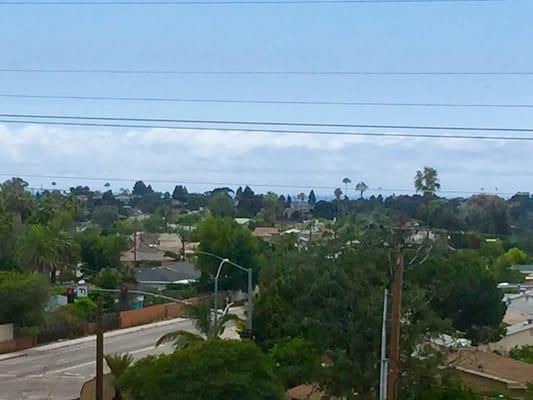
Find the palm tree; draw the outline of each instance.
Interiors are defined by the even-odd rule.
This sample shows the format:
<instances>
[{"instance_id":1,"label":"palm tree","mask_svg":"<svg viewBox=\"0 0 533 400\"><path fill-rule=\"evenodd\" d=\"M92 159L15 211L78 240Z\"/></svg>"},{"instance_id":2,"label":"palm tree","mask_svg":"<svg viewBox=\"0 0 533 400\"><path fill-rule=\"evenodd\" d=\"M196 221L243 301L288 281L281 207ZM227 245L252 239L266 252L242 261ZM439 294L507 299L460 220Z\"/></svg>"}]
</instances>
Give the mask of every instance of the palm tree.
<instances>
[{"instance_id":1,"label":"palm tree","mask_svg":"<svg viewBox=\"0 0 533 400\"><path fill-rule=\"evenodd\" d=\"M434 168L430 167L424 167L423 171L418 170L414 178L414 182L415 188L417 192L422 192L424 196L435 193L441 186L439 182L438 176L438 172Z\"/></svg>"},{"instance_id":2,"label":"palm tree","mask_svg":"<svg viewBox=\"0 0 533 400\"><path fill-rule=\"evenodd\" d=\"M126 353L127 354L115 354L107 355L104 357L107 364L113 376L113 382L115 389L115 393L114 400L121 400L122 396L120 392L116 383L120 378L126 370L133 362L133 358L130 354Z\"/></svg>"},{"instance_id":3,"label":"palm tree","mask_svg":"<svg viewBox=\"0 0 533 400\"><path fill-rule=\"evenodd\" d=\"M352 183L351 182L351 180L347 177L345 177L342 181L345 185L345 195L347 198L348 188L348 184Z\"/></svg>"},{"instance_id":4,"label":"palm tree","mask_svg":"<svg viewBox=\"0 0 533 400\"><path fill-rule=\"evenodd\" d=\"M303 204L306 198L306 197L305 193L301 192L303 193L299 193L297 196L297 197L301 202Z\"/></svg>"},{"instance_id":5,"label":"palm tree","mask_svg":"<svg viewBox=\"0 0 533 400\"><path fill-rule=\"evenodd\" d=\"M106 182L104 185L105 188L109 188L111 186L109 182Z\"/></svg>"},{"instance_id":6,"label":"palm tree","mask_svg":"<svg viewBox=\"0 0 533 400\"><path fill-rule=\"evenodd\" d=\"M42 273L50 279L51 283L55 283L56 271L73 263L75 256L75 247L74 243L68 234L58 228L37 224L27 225L26 230L19 240L17 247L16 257L23 269Z\"/></svg>"},{"instance_id":7,"label":"palm tree","mask_svg":"<svg viewBox=\"0 0 533 400\"><path fill-rule=\"evenodd\" d=\"M194 346L206 339L218 339L224 333L226 326L229 321L242 321L236 315L227 313L228 309L224 311L223 315L218 318L215 324L210 305L208 304L198 303L200 304L187 304L185 307L184 317L193 319L195 328L200 334L182 330L171 332L164 335L156 342L156 346L169 342L173 343L175 348L178 349Z\"/></svg>"},{"instance_id":8,"label":"palm tree","mask_svg":"<svg viewBox=\"0 0 533 400\"><path fill-rule=\"evenodd\" d=\"M368 187L365 182L360 182L356 185L355 190L360 192L360 196L361 200L363 198L363 194L368 188Z\"/></svg>"},{"instance_id":9,"label":"palm tree","mask_svg":"<svg viewBox=\"0 0 533 400\"><path fill-rule=\"evenodd\" d=\"M341 199L342 194L343 194L341 189L340 188L336 188L334 192L335 199L338 201Z\"/></svg>"}]
</instances>

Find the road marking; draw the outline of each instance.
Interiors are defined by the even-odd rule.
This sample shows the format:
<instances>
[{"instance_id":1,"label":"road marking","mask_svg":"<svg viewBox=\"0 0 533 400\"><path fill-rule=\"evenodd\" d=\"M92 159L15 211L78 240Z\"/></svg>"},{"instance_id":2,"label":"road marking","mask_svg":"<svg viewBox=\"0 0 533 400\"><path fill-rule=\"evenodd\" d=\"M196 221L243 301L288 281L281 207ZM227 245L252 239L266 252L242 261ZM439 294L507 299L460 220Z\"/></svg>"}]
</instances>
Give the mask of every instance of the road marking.
<instances>
[{"instance_id":1,"label":"road marking","mask_svg":"<svg viewBox=\"0 0 533 400\"><path fill-rule=\"evenodd\" d=\"M87 362L67 367L47 371L47 374L55 374L77 369L83 367L95 364L95 360L94 360ZM155 349L156 347L155 345L143 348L128 352L124 352L124 353L135 354L144 352ZM43 375L39 375L37 376L41 376Z\"/></svg>"},{"instance_id":2,"label":"road marking","mask_svg":"<svg viewBox=\"0 0 533 400\"><path fill-rule=\"evenodd\" d=\"M3 378L16 377L16 374L12 373L2 373L1 375L0 373L0 378Z\"/></svg>"}]
</instances>

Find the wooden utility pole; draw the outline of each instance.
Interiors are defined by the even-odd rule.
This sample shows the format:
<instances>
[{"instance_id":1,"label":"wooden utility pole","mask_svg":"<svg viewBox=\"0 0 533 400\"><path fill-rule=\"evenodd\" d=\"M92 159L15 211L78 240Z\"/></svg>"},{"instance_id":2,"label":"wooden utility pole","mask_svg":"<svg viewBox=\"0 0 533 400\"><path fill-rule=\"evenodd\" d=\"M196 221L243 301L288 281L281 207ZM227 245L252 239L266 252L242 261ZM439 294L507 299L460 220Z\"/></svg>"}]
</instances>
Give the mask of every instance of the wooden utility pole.
<instances>
[{"instance_id":1,"label":"wooden utility pole","mask_svg":"<svg viewBox=\"0 0 533 400\"><path fill-rule=\"evenodd\" d=\"M403 243L400 243L398 249L397 256L392 285L391 296L391 312L389 346L389 362L387 395L386 400L397 400L399 367L400 357L400 333L401 311L401 302L403 281L404 265L404 254Z\"/></svg>"},{"instance_id":2,"label":"wooden utility pole","mask_svg":"<svg viewBox=\"0 0 533 400\"><path fill-rule=\"evenodd\" d=\"M97 301L96 320L96 389L95 400L103 400L103 370L104 348L102 315L103 309L102 303L102 299L100 296Z\"/></svg>"}]
</instances>

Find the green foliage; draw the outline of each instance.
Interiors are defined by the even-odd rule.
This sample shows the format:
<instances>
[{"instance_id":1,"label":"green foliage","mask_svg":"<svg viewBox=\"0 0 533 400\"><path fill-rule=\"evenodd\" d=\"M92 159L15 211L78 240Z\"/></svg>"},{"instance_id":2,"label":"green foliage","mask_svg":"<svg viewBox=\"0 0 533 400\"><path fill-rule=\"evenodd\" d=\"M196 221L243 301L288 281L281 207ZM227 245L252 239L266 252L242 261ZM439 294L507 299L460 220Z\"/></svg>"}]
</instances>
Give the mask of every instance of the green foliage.
<instances>
[{"instance_id":1,"label":"green foliage","mask_svg":"<svg viewBox=\"0 0 533 400\"><path fill-rule=\"evenodd\" d=\"M218 340L207 340L198 346L179 350L171 354L142 359L126 370L119 382L119 386L131 400L208 400L212 399L223 400L248 399L261 400L282 400L283 389L274 371L273 362L256 347L252 342L246 341Z\"/></svg>"},{"instance_id":2,"label":"green foliage","mask_svg":"<svg viewBox=\"0 0 533 400\"><path fill-rule=\"evenodd\" d=\"M5 323L12 323L18 327L38 327L43 320L44 314L44 307L49 297L50 289L46 281L41 275L35 274L7 271L5 272L0 272L0 324Z\"/></svg>"},{"instance_id":3,"label":"green foliage","mask_svg":"<svg viewBox=\"0 0 533 400\"><path fill-rule=\"evenodd\" d=\"M219 217L230 217L235 214L234 201L227 193L221 192L214 192L209 198L207 202L207 206L210 211L215 215Z\"/></svg>"},{"instance_id":4,"label":"green foliage","mask_svg":"<svg viewBox=\"0 0 533 400\"><path fill-rule=\"evenodd\" d=\"M496 259L492 266L497 281L500 282L521 283L523 281L523 277L520 271L514 270L511 268L512 266L526 263L528 259L528 255L523 251L517 247L513 247Z\"/></svg>"},{"instance_id":5,"label":"green foliage","mask_svg":"<svg viewBox=\"0 0 533 400\"><path fill-rule=\"evenodd\" d=\"M72 314L82 320L89 321L93 321L94 319L97 306L95 302L91 298L87 297L79 297L71 304L64 306L72 312Z\"/></svg>"},{"instance_id":6,"label":"green foliage","mask_svg":"<svg viewBox=\"0 0 533 400\"><path fill-rule=\"evenodd\" d=\"M120 255L122 251L126 250L127 242L123 236L119 235L100 235L93 231L86 231L78 234L76 238L81 250L81 260L92 270L100 270L107 267L120 267Z\"/></svg>"},{"instance_id":7,"label":"green foliage","mask_svg":"<svg viewBox=\"0 0 533 400\"><path fill-rule=\"evenodd\" d=\"M416 265L408 270L406 274L407 280L427 289L430 293L430 303L432 308L441 318L451 320L455 328L466 333L470 338L476 342L488 340L491 335L490 330L497 330L507 309L502 301L503 293L496 287L497 283L492 273L486 269L484 259L472 250L461 250L447 257L435 255L421 265Z\"/></svg>"},{"instance_id":8,"label":"green foliage","mask_svg":"<svg viewBox=\"0 0 533 400\"><path fill-rule=\"evenodd\" d=\"M252 236L250 231L245 227L238 225L233 219L229 218L209 217L199 224L195 234L196 238L200 243L199 250L217 255L228 259L247 268L251 268L257 273L259 262L257 256L259 248L257 239ZM229 265L225 265L221 272L220 285L220 289L246 289L247 273ZM201 272L200 285L209 285L217 270L220 260L209 256L199 254L197 265Z\"/></svg>"},{"instance_id":9,"label":"green foliage","mask_svg":"<svg viewBox=\"0 0 533 400\"><path fill-rule=\"evenodd\" d=\"M154 233L162 233L167 231L168 230L167 225L164 218L159 215L153 214L148 218L143 221L143 224L144 228L147 232Z\"/></svg>"},{"instance_id":10,"label":"green foliage","mask_svg":"<svg viewBox=\"0 0 533 400\"><path fill-rule=\"evenodd\" d=\"M104 268L96 275L91 279L91 283L95 285L100 288L107 289L116 289L120 287L123 281L123 277L117 268Z\"/></svg>"},{"instance_id":11,"label":"green foliage","mask_svg":"<svg viewBox=\"0 0 533 400\"><path fill-rule=\"evenodd\" d=\"M17 245L17 260L22 269L30 271L43 273L46 276L50 276L52 283L55 279L55 271L64 269L74 266L79 257L79 250L76 244L72 239L68 233L54 226L35 225L31 224L26 226L24 233L19 239Z\"/></svg>"},{"instance_id":12,"label":"green foliage","mask_svg":"<svg viewBox=\"0 0 533 400\"><path fill-rule=\"evenodd\" d=\"M529 346L525 345L527 346L519 346L515 347L510 350L509 355L511 358L531 364L533 364L533 346L529 345Z\"/></svg>"},{"instance_id":13,"label":"green foliage","mask_svg":"<svg viewBox=\"0 0 533 400\"><path fill-rule=\"evenodd\" d=\"M118 385L118 381L126 371L133 363L134 359L130 354L126 353L127 354L117 354L105 355L105 360L113 376L113 384L115 388L115 395L114 400L121 400L122 396Z\"/></svg>"},{"instance_id":14,"label":"green foliage","mask_svg":"<svg viewBox=\"0 0 533 400\"><path fill-rule=\"evenodd\" d=\"M117 211L114 207L106 206L102 206L95 208L91 216L91 220L98 225L105 231L109 230L119 218L119 215Z\"/></svg>"},{"instance_id":15,"label":"green foliage","mask_svg":"<svg viewBox=\"0 0 533 400\"><path fill-rule=\"evenodd\" d=\"M310 342L300 338L294 338L290 339L285 339L275 344L272 348L269 353L276 366L276 371L287 389L304 383L313 383L319 378L321 371L321 359L320 355Z\"/></svg>"},{"instance_id":16,"label":"green foliage","mask_svg":"<svg viewBox=\"0 0 533 400\"><path fill-rule=\"evenodd\" d=\"M371 398L377 384L383 290L387 285L389 270L388 250L383 246L383 233L380 228L372 228L372 223L351 218L343 230L337 232L337 239L313 246L305 250L281 248L273 253L261 271L259 293L255 304L254 321L257 341L265 348L270 348L281 339L289 337L300 337L311 343L319 353L329 356L333 363L319 379L330 395L349 396L355 391L363 398ZM407 285L403 301L402 359L409 359L417 347L430 336L443 330L444 326L428 306L424 291ZM432 379L439 361L437 354L407 366L403 380L415 381L424 377Z\"/></svg>"},{"instance_id":17,"label":"green foliage","mask_svg":"<svg viewBox=\"0 0 533 400\"><path fill-rule=\"evenodd\" d=\"M283 212L283 205L276 194L272 192L268 192L267 194L263 196L263 205L262 212L264 216L265 221L272 224L276 222Z\"/></svg>"}]
</instances>

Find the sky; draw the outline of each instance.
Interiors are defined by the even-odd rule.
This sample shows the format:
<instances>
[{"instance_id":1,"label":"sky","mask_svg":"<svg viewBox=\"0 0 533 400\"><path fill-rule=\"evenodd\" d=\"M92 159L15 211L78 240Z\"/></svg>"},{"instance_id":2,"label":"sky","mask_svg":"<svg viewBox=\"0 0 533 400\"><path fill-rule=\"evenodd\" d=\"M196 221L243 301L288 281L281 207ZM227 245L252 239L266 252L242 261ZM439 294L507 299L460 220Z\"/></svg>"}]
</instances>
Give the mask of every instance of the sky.
<instances>
[{"instance_id":1,"label":"sky","mask_svg":"<svg viewBox=\"0 0 533 400\"><path fill-rule=\"evenodd\" d=\"M533 71L533 53L531 49L533 2L525 0L481 2L263 5L89 6L0 5L0 69L156 69L225 71L246 70L277 71ZM401 193L412 191L415 171L427 165L438 169L444 193L489 191L503 194L530 190L532 142L326 136L240 132L237 127L232 132L183 130L88 128L0 123L0 180L21 175L34 187L49 187L52 181L65 188L78 183L100 189L108 180L113 190L132 186L134 179L142 179L161 190L170 190L175 184L186 184L190 191L202 191L217 186L249 184L258 191L295 193L313 188L320 194L331 194L346 176L353 181L349 194L354 195L354 184L362 180L376 192ZM533 104L533 76L353 76L243 75L139 75L0 72L0 113L155 118L326 123L506 127L533 128L532 108L471 108L296 105L29 99L1 97L7 94L142 97L166 97L196 99L290 100L317 101ZM382 129L377 131L400 134L405 129Z\"/></svg>"}]
</instances>

